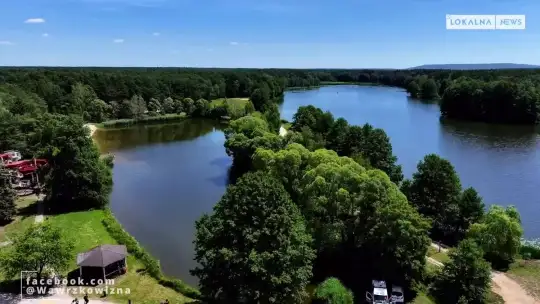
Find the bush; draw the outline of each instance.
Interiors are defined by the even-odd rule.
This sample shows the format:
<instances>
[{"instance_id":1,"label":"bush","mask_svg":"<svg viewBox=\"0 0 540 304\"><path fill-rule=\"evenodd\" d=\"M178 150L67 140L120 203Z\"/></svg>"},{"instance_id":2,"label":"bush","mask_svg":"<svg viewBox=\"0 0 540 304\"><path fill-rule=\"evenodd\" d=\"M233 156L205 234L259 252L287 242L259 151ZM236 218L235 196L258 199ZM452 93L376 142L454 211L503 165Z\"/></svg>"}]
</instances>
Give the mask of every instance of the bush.
<instances>
[{"instance_id":1,"label":"bush","mask_svg":"<svg viewBox=\"0 0 540 304\"><path fill-rule=\"evenodd\" d=\"M354 298L352 292L342 285L342 283L337 279L332 277L327 279L318 286L315 292L314 302L324 304L350 304L354 303Z\"/></svg>"},{"instance_id":2,"label":"bush","mask_svg":"<svg viewBox=\"0 0 540 304\"><path fill-rule=\"evenodd\" d=\"M540 239L535 239L537 240L522 240L520 250L520 255L525 259L540 259Z\"/></svg>"},{"instance_id":3,"label":"bush","mask_svg":"<svg viewBox=\"0 0 540 304\"><path fill-rule=\"evenodd\" d=\"M160 268L159 262L151 256L148 252L144 250L134 238L126 232L118 222L109 209L107 209L105 213L105 217L102 222L108 232L118 243L126 246L129 253L131 254L141 261L146 268L147 273L158 281L163 286L171 288L176 291L181 293L186 296L195 299L200 297L199 291L191 287L180 280L168 278L163 275Z\"/></svg>"},{"instance_id":4,"label":"bush","mask_svg":"<svg viewBox=\"0 0 540 304\"><path fill-rule=\"evenodd\" d=\"M483 303L490 291L491 275L491 270L489 264L483 258L483 253L481 248L471 239L466 239L459 244L456 250L452 250L449 254L451 261L445 264L441 273L434 281L432 287L432 294L439 304L448 304L463 303L478 304Z\"/></svg>"}]
</instances>

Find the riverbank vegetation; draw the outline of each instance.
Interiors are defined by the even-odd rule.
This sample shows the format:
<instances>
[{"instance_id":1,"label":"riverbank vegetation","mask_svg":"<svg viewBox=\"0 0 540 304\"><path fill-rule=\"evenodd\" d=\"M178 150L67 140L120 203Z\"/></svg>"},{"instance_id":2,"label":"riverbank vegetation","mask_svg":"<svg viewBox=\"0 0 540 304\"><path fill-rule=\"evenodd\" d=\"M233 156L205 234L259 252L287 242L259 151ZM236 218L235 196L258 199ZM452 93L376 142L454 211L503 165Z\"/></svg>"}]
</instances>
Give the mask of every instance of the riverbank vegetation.
<instances>
[{"instance_id":1,"label":"riverbank vegetation","mask_svg":"<svg viewBox=\"0 0 540 304\"><path fill-rule=\"evenodd\" d=\"M130 268L128 273L118 279L120 287L130 288L134 294L112 299L124 301L128 299L153 302L169 298L172 303L185 303L191 297L197 297L197 291L189 287L179 280L165 277L162 273L158 262L150 256L132 239L121 228L112 215L106 212L112 187L112 161L101 157L84 124L84 120L87 115L79 106L85 106L90 111L96 109L80 98L90 92L87 86L75 85L71 94L55 101L59 107L53 106L35 94L21 89L9 83L0 88L0 151L11 150L20 151L24 158L43 158L48 162L38 174L41 184L39 190L45 196L40 209L35 206L21 207L14 213L12 207L18 205L14 195L2 195L2 204L7 207L3 214L7 216L1 228L7 240L0 248L0 271L2 275L0 287L3 291L20 292L18 274L22 271L36 270L43 275L52 271L61 275L72 275L77 254L88 250L97 245L121 243L128 245ZM7 175L1 174L0 191L7 194L12 193L11 184ZM44 215L47 221L41 223Z\"/></svg>"},{"instance_id":2,"label":"riverbank vegetation","mask_svg":"<svg viewBox=\"0 0 540 304\"><path fill-rule=\"evenodd\" d=\"M235 165L243 166L245 173L230 186L212 214L204 216L197 224L196 259L201 266L193 273L199 277L202 296L208 300L239 302L256 299L263 302L275 297L274 293L294 299L304 296L303 291L309 286L321 284L321 291L329 288L325 280L334 278L344 286L331 288L348 300L345 291L349 289L357 300L363 298L373 279L383 279L392 284L404 286L407 299L412 299L419 292L437 303L498 303L499 298L491 293L491 268L500 269L511 264L519 252L522 232L519 215L514 207L493 206L486 212L481 198L473 188L463 189L452 165L437 155L428 155L418 163L418 170L409 181L399 177L397 161L385 132L367 125L361 127L351 126L342 118L335 119L331 114L311 106L299 108L286 135L279 136L268 127L268 123L261 117L247 116L231 122L226 134L225 146ZM441 272L426 273L426 256L432 239L456 245L456 249L439 257L445 264ZM283 207L275 206L268 201L292 201L302 216L302 222L294 221L299 228L293 229L273 224L269 219L282 219ZM271 273L266 259L284 261L288 268L273 267ZM291 256L282 257L283 251L305 253L303 258L287 261ZM228 227L234 227L235 235L248 241L235 241L227 236ZM309 233L302 243L295 233ZM314 258L304 250L307 243L314 252ZM275 283L287 276L287 287ZM306 265L312 265L312 271L306 280ZM224 264L231 265L231 272L222 272ZM240 283L232 284L232 276ZM497 235L492 231L507 231ZM228 292L216 293L217 288ZM295 212L287 211L293 218Z\"/></svg>"}]
</instances>

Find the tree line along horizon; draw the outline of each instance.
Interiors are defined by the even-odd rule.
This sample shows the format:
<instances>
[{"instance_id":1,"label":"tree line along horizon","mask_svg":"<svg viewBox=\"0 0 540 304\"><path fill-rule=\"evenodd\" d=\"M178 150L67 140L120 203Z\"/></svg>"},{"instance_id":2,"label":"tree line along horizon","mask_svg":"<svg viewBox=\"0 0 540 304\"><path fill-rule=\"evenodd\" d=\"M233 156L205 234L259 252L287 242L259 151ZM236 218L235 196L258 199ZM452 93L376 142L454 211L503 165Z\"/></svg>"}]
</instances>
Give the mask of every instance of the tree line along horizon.
<instances>
[{"instance_id":1,"label":"tree line along horizon","mask_svg":"<svg viewBox=\"0 0 540 304\"><path fill-rule=\"evenodd\" d=\"M293 87L314 87L327 82L360 83L385 85L403 88L414 98L440 101L441 116L456 119L496 123L519 124L540 124L540 70L529 69L515 70L473 70L467 71L445 70L391 70L269 69L153 68L94 68L2 67L0 71L0 89L15 95L24 93L15 91L20 89L43 100L40 106L45 106L50 113L81 113L87 122L101 122L105 120L138 118L146 111L153 115L158 109L162 113L196 112L198 100L211 100L219 98L252 97L255 109L261 110L260 106L270 99L280 96L285 89ZM216 114L204 113L214 117L234 110L217 107ZM239 117L243 113L230 113L232 117ZM21 104L20 111L28 110ZM184 102L186 98L193 100Z\"/></svg>"},{"instance_id":2,"label":"tree line along horizon","mask_svg":"<svg viewBox=\"0 0 540 304\"><path fill-rule=\"evenodd\" d=\"M436 155L428 155L420 161L413 177L405 181L386 132L367 124L359 127L312 106L300 107L286 136L279 136L280 117L277 105L287 87L313 87L327 81L392 85L406 88L412 96L428 99L441 97L441 112L446 102L450 114L459 104L472 112L459 118L512 123L536 123L538 112L538 92L514 81L538 85L538 75L530 71L400 71L183 69L58 68L0 69L0 150L20 150L25 156L47 158L50 165L42 174L50 207L65 211L106 208L112 188L111 159L103 160L82 124L88 122L129 118L139 119L159 113L184 113L193 117L219 117L227 114L234 119L225 132L225 147L239 176L228 188L212 214L203 216L196 224L196 260L201 266L192 271L200 280L201 297L210 302L299 302L304 298L307 283L321 283L314 294L324 302L336 296L345 302L360 297L375 275L404 286L409 297L422 288L428 288L441 303L483 303L489 288L489 267L506 268L520 251L523 231L516 208L494 206L486 211L481 198L473 188L463 189L452 164ZM425 272L425 256L431 239L457 246L450 263L436 276ZM4 178L0 184L0 221L9 222L15 213L14 194ZM245 109L232 109L225 104L211 107L211 99L249 97ZM497 116L503 110L514 115L511 121ZM227 265L227 273L219 269Z\"/></svg>"}]
</instances>

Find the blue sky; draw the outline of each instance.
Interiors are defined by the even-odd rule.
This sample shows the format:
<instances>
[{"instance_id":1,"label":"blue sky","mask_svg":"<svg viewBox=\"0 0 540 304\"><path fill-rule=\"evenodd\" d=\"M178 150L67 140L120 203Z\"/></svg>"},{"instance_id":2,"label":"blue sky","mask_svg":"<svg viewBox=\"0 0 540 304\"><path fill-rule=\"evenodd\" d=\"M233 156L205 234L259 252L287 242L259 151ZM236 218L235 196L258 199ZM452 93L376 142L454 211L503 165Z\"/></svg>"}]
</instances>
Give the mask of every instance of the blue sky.
<instances>
[{"instance_id":1,"label":"blue sky","mask_svg":"<svg viewBox=\"0 0 540 304\"><path fill-rule=\"evenodd\" d=\"M540 64L540 1L536 0L338 0L331 1L309 0L0 0L0 65L122 66L264 67L321 68L402 68L431 63L479 63L502 62ZM445 14L526 14L526 30L502 31L450 31L445 28Z\"/></svg>"}]
</instances>

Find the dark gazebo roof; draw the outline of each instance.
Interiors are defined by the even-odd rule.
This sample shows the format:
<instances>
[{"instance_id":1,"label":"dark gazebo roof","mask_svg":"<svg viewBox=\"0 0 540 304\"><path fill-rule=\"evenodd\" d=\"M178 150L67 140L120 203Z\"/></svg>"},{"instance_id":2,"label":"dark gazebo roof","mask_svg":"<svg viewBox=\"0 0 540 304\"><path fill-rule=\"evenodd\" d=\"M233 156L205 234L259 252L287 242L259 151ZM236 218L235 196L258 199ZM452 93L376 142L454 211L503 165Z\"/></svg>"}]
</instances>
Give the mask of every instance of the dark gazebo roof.
<instances>
[{"instance_id":1,"label":"dark gazebo roof","mask_svg":"<svg viewBox=\"0 0 540 304\"><path fill-rule=\"evenodd\" d=\"M101 245L83 253L79 253L77 256L77 265L81 267L104 267L109 265L113 263L124 259L127 255L127 250L125 245Z\"/></svg>"}]
</instances>

